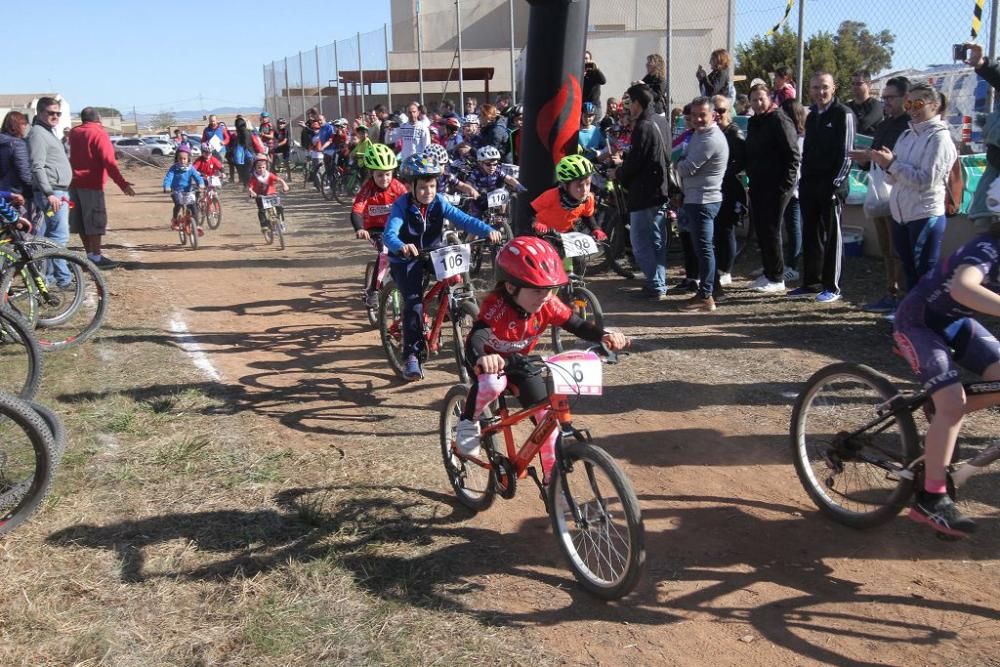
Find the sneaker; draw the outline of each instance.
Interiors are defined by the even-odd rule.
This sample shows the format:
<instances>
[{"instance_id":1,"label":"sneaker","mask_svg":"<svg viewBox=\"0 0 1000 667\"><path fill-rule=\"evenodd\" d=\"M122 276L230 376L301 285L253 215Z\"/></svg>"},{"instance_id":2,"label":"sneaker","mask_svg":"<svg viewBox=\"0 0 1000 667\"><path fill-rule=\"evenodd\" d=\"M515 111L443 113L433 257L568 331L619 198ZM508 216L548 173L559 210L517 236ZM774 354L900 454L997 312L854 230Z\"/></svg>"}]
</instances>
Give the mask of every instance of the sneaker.
<instances>
[{"instance_id":1,"label":"sneaker","mask_svg":"<svg viewBox=\"0 0 1000 667\"><path fill-rule=\"evenodd\" d=\"M732 278L731 273L719 273L717 282L719 286L729 286L732 282Z\"/></svg>"},{"instance_id":2,"label":"sneaker","mask_svg":"<svg viewBox=\"0 0 1000 667\"><path fill-rule=\"evenodd\" d=\"M685 278L676 285L675 289L683 291L697 291L700 283L699 279Z\"/></svg>"},{"instance_id":3,"label":"sneaker","mask_svg":"<svg viewBox=\"0 0 1000 667\"><path fill-rule=\"evenodd\" d=\"M406 380L411 381L419 380L423 378L420 362L416 355L410 355L405 360L403 376Z\"/></svg>"},{"instance_id":4,"label":"sneaker","mask_svg":"<svg viewBox=\"0 0 1000 667\"><path fill-rule=\"evenodd\" d=\"M891 313L886 313L883 317L884 320L890 323L894 324L896 315L895 316L895 312L889 312Z\"/></svg>"},{"instance_id":5,"label":"sneaker","mask_svg":"<svg viewBox=\"0 0 1000 667\"><path fill-rule=\"evenodd\" d=\"M953 537L966 537L976 531L976 522L962 515L950 497L946 494L930 494L924 491L919 491L916 496L908 516L913 521L926 524L939 533Z\"/></svg>"},{"instance_id":6,"label":"sneaker","mask_svg":"<svg viewBox=\"0 0 1000 667\"><path fill-rule=\"evenodd\" d=\"M768 280L764 284L753 288L755 291L763 293L783 293L787 290L783 280L774 282Z\"/></svg>"},{"instance_id":7,"label":"sneaker","mask_svg":"<svg viewBox=\"0 0 1000 667\"><path fill-rule=\"evenodd\" d=\"M461 419L457 425L456 434L456 447L461 454L468 457L478 457L481 455L480 440L480 424L476 421L465 419Z\"/></svg>"},{"instance_id":8,"label":"sneaker","mask_svg":"<svg viewBox=\"0 0 1000 667\"><path fill-rule=\"evenodd\" d=\"M171 229L174 231L178 231L180 230L180 226L179 221L175 218L171 220Z\"/></svg>"},{"instance_id":9,"label":"sneaker","mask_svg":"<svg viewBox=\"0 0 1000 667\"><path fill-rule=\"evenodd\" d=\"M202 226L198 225L196 229L197 235L200 237L204 236L204 230Z\"/></svg>"},{"instance_id":10,"label":"sneaker","mask_svg":"<svg viewBox=\"0 0 1000 667\"><path fill-rule=\"evenodd\" d=\"M830 303L838 301L843 297L839 292L835 292L828 290L824 290L818 294L815 298L816 301L820 303Z\"/></svg>"},{"instance_id":11,"label":"sneaker","mask_svg":"<svg viewBox=\"0 0 1000 667\"><path fill-rule=\"evenodd\" d=\"M873 313L890 313L896 310L897 301L892 295L886 295L877 301L867 304L862 307L862 311Z\"/></svg>"},{"instance_id":12,"label":"sneaker","mask_svg":"<svg viewBox=\"0 0 1000 667\"><path fill-rule=\"evenodd\" d=\"M103 255L100 259L96 260L92 260L92 263L100 269L104 270L113 269L118 267L121 265L119 263L108 258Z\"/></svg>"},{"instance_id":13,"label":"sneaker","mask_svg":"<svg viewBox=\"0 0 1000 667\"><path fill-rule=\"evenodd\" d=\"M751 289L756 290L767 285L771 282L763 273L758 276L750 286Z\"/></svg>"},{"instance_id":14,"label":"sneaker","mask_svg":"<svg viewBox=\"0 0 1000 667\"><path fill-rule=\"evenodd\" d=\"M751 278L757 278L763 275L764 271L762 267L755 270L749 274L750 279Z\"/></svg>"},{"instance_id":15,"label":"sneaker","mask_svg":"<svg viewBox=\"0 0 1000 667\"><path fill-rule=\"evenodd\" d=\"M666 292L656 292L649 290L645 287L644 287L639 290L631 293L630 297L637 300L654 301L661 301L666 300Z\"/></svg>"},{"instance_id":16,"label":"sneaker","mask_svg":"<svg viewBox=\"0 0 1000 667\"><path fill-rule=\"evenodd\" d=\"M726 290L719 286L715 286L713 290L712 297L717 303L725 300L729 296Z\"/></svg>"},{"instance_id":17,"label":"sneaker","mask_svg":"<svg viewBox=\"0 0 1000 667\"><path fill-rule=\"evenodd\" d=\"M790 298L815 298L818 292L816 289L808 286L803 286L787 292L786 296Z\"/></svg>"},{"instance_id":18,"label":"sneaker","mask_svg":"<svg viewBox=\"0 0 1000 667\"><path fill-rule=\"evenodd\" d=\"M713 296L703 297L698 293L680 305L680 310L688 312L712 312L716 310L716 304Z\"/></svg>"},{"instance_id":19,"label":"sneaker","mask_svg":"<svg viewBox=\"0 0 1000 667\"><path fill-rule=\"evenodd\" d=\"M799 272L793 268L787 268L783 275L783 280L787 282L795 281L799 280L800 276Z\"/></svg>"}]
</instances>

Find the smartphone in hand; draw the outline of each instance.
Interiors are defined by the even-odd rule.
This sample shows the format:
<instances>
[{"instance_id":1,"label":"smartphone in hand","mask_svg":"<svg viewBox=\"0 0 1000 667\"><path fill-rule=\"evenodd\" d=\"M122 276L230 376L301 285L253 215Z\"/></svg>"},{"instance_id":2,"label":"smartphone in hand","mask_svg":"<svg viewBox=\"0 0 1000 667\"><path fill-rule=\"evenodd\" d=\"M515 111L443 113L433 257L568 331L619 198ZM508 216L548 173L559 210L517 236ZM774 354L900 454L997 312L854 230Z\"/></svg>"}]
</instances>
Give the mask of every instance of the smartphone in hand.
<instances>
[{"instance_id":1,"label":"smartphone in hand","mask_svg":"<svg viewBox=\"0 0 1000 667\"><path fill-rule=\"evenodd\" d=\"M957 62L958 61L966 61L968 58L968 50L966 44L953 44L953 60Z\"/></svg>"}]
</instances>

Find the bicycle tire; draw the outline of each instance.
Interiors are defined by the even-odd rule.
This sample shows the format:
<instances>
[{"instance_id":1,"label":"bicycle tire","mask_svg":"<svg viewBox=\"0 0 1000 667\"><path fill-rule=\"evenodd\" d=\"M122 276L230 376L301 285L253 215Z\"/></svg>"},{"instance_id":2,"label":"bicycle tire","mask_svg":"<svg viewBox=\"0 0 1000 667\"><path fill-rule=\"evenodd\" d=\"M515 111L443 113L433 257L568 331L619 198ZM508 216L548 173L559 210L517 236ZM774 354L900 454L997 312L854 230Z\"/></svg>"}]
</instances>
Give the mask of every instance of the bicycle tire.
<instances>
[{"instance_id":1,"label":"bicycle tire","mask_svg":"<svg viewBox=\"0 0 1000 667\"><path fill-rule=\"evenodd\" d=\"M52 484L54 471L53 445L49 428L41 417L25 402L13 396L0 393L0 414L5 418L0 421L0 466L0 534L5 534L22 524L36 512Z\"/></svg>"},{"instance_id":2,"label":"bicycle tire","mask_svg":"<svg viewBox=\"0 0 1000 667\"><path fill-rule=\"evenodd\" d=\"M479 305L472 301L463 301L458 304L458 317L452 317L453 346L458 375L462 383L467 385L470 381L470 377L466 362L465 347L465 339L479 315Z\"/></svg>"},{"instance_id":3,"label":"bicycle tire","mask_svg":"<svg viewBox=\"0 0 1000 667\"><path fill-rule=\"evenodd\" d=\"M560 548L577 580L585 590L602 599L612 600L627 596L637 584L645 564L644 529L638 500L628 478L611 456L601 448L591 444L576 442L562 450L565 470L557 466L553 469L548 494L551 522ZM581 513L581 522L558 510L560 495L565 503L564 489L568 486L570 495ZM604 476L615 496L598 487L598 471Z\"/></svg>"},{"instance_id":4,"label":"bicycle tire","mask_svg":"<svg viewBox=\"0 0 1000 667\"><path fill-rule=\"evenodd\" d=\"M182 221L178 229L179 242L181 246L185 246L187 243L187 237L184 225Z\"/></svg>"},{"instance_id":5,"label":"bicycle tire","mask_svg":"<svg viewBox=\"0 0 1000 667\"><path fill-rule=\"evenodd\" d=\"M279 250L284 250L286 246L284 234L285 230L283 213L275 213L271 223L279 243Z\"/></svg>"},{"instance_id":6,"label":"bicycle tire","mask_svg":"<svg viewBox=\"0 0 1000 667\"><path fill-rule=\"evenodd\" d=\"M5 306L0 306L0 384L0 391L12 394L23 400L30 400L36 395L41 381L43 369L43 352L31 327L19 314Z\"/></svg>"},{"instance_id":7,"label":"bicycle tire","mask_svg":"<svg viewBox=\"0 0 1000 667\"><path fill-rule=\"evenodd\" d=\"M322 182L320 191L325 200L329 201L333 201L337 195L337 190L340 186L339 180L339 175L335 175L332 184L326 172Z\"/></svg>"},{"instance_id":8,"label":"bicycle tire","mask_svg":"<svg viewBox=\"0 0 1000 667\"><path fill-rule=\"evenodd\" d=\"M349 205L353 204L353 196L351 193L354 179L355 180L353 172L348 172L347 174L341 175L337 178L333 190L333 195L337 202L342 205Z\"/></svg>"},{"instance_id":9,"label":"bicycle tire","mask_svg":"<svg viewBox=\"0 0 1000 667\"><path fill-rule=\"evenodd\" d=\"M89 339L102 325L107 313L109 295L106 283L99 269L87 258L65 250L46 250L35 254L30 259L18 261L25 269L30 264L39 264L38 270L44 275L44 263L56 259L61 260L74 267L70 272L74 281L72 290L68 287L39 294L38 306L41 314L39 321L44 321L44 335L38 334L38 343L44 351L60 350L75 346ZM79 316L84 304L92 305L92 314L89 310ZM2 291L7 284L7 276L0 285Z\"/></svg>"},{"instance_id":10,"label":"bicycle tire","mask_svg":"<svg viewBox=\"0 0 1000 667\"><path fill-rule=\"evenodd\" d=\"M189 224L188 237L189 244L192 250L197 250L199 241L198 240L198 232L197 234L198 222L196 216L192 216Z\"/></svg>"},{"instance_id":11,"label":"bicycle tire","mask_svg":"<svg viewBox=\"0 0 1000 667\"><path fill-rule=\"evenodd\" d=\"M17 268L18 260L9 255L3 255L2 275L0 275L0 292L3 296L3 303L23 317L33 329L38 325L40 314L38 306L40 288L38 283L27 268Z\"/></svg>"},{"instance_id":12,"label":"bicycle tire","mask_svg":"<svg viewBox=\"0 0 1000 667\"><path fill-rule=\"evenodd\" d=\"M856 430L877 417L876 407L884 404L899 392L886 377L868 366L845 362L833 364L819 370L810 377L795 402L790 423L790 437L795 470L806 492L821 511L837 522L853 528L871 528L893 519L912 496L915 480L902 478L890 480L884 469L861 460L853 460L848 449L861 453L862 449L894 458L894 463L905 467L920 454L916 425L910 412L898 412L895 416L895 425L846 444L841 435ZM873 483L879 478L890 483L877 492L857 492L848 487L853 481L867 479Z\"/></svg>"},{"instance_id":13,"label":"bicycle tire","mask_svg":"<svg viewBox=\"0 0 1000 667\"><path fill-rule=\"evenodd\" d=\"M49 430L53 444L53 467L57 469L65 453L66 437L66 433L63 421L55 412L46 406L34 401L27 401L31 408L42 418Z\"/></svg>"},{"instance_id":14,"label":"bicycle tire","mask_svg":"<svg viewBox=\"0 0 1000 667\"><path fill-rule=\"evenodd\" d=\"M604 326L603 315L603 310L599 301L593 292L583 286L573 286L569 305L575 314L585 320L590 321L598 328L603 330ZM552 346L556 353L564 352L564 345L562 335L563 330L559 327L553 326L551 332ZM589 347L594 344L584 340L585 347ZM571 336L572 340L579 340L575 336Z\"/></svg>"},{"instance_id":15,"label":"bicycle tire","mask_svg":"<svg viewBox=\"0 0 1000 667\"><path fill-rule=\"evenodd\" d=\"M492 472L478 465L464 461L456 456L452 456L452 444L455 438L455 431L465 403L468 387L464 385L455 385L446 394L440 417L439 432L443 464L450 483L458 501L465 507L474 512L486 511L495 501L495 487L492 481ZM483 417L490 417L489 408L485 408Z\"/></svg>"},{"instance_id":16,"label":"bicycle tire","mask_svg":"<svg viewBox=\"0 0 1000 667\"><path fill-rule=\"evenodd\" d=\"M221 224L222 218L222 210L221 203L217 197L212 197L207 204L205 217L206 219L206 223L211 230L217 230Z\"/></svg>"},{"instance_id":17,"label":"bicycle tire","mask_svg":"<svg viewBox=\"0 0 1000 667\"><path fill-rule=\"evenodd\" d=\"M396 283L388 283L380 290L379 303L378 323L382 344L391 368L400 378L404 377L404 360L402 356L402 329L403 297Z\"/></svg>"},{"instance_id":18,"label":"bicycle tire","mask_svg":"<svg viewBox=\"0 0 1000 667\"><path fill-rule=\"evenodd\" d=\"M274 236L271 220L268 220L266 225L261 229L266 244L269 245L273 244Z\"/></svg>"},{"instance_id":19,"label":"bicycle tire","mask_svg":"<svg viewBox=\"0 0 1000 667\"><path fill-rule=\"evenodd\" d=\"M362 295L364 296L369 288L373 283L375 271L378 263L373 261L366 264L364 283L362 289ZM365 310L369 324L374 328L378 328L378 306L376 301L374 306L365 305ZM374 292L372 296L374 297Z\"/></svg>"}]
</instances>

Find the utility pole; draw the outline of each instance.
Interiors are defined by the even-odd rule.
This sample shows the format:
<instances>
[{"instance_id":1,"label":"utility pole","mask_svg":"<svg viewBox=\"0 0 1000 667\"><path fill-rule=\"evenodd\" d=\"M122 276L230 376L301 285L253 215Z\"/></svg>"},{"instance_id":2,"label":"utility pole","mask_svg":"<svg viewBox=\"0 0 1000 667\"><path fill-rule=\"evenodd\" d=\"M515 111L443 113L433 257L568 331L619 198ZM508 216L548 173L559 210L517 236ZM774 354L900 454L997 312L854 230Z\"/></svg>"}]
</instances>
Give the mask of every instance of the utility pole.
<instances>
[{"instance_id":1,"label":"utility pole","mask_svg":"<svg viewBox=\"0 0 1000 667\"><path fill-rule=\"evenodd\" d=\"M140 135L139 134L139 129L136 108L134 104L133 107L133 118L136 130L136 136Z\"/></svg>"}]
</instances>

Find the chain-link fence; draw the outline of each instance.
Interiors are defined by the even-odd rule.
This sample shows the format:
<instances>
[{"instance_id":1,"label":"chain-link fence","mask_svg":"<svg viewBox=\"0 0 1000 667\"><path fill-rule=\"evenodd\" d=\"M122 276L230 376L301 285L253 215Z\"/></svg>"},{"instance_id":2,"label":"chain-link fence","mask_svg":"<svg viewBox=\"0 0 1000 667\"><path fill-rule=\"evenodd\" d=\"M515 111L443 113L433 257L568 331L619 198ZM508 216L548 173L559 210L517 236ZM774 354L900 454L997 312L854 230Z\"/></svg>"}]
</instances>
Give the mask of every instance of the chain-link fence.
<instances>
[{"instance_id":1,"label":"chain-link fence","mask_svg":"<svg viewBox=\"0 0 1000 667\"><path fill-rule=\"evenodd\" d=\"M678 105L698 94L696 68L708 65L711 51L727 47L733 55L737 90L744 90L752 78L768 79L777 66L786 65L806 79L812 70L832 70L844 95L850 97L850 75L857 69L868 69L875 79L901 70L917 78L930 78L945 87L970 83L948 83L949 72L963 69L951 61L952 44L969 40L976 0L907 0L903 2L860 0L724 0L591 0L587 45L607 81L603 88L604 97L620 95L630 83L644 76L648 54L665 55L670 103ZM461 114L463 97L473 97L480 103L503 91L517 95L521 53L527 39L529 9L526 0L426 0L393 4L395 23L277 60L263 67L266 106L274 113L299 119L308 107L322 108L325 117L354 117L380 103L397 110L414 98L434 108L442 99L453 101ZM999 0L986 0L977 42L989 45L991 12ZM422 7L420 15L399 15L399 9Z\"/></svg>"}]
</instances>

